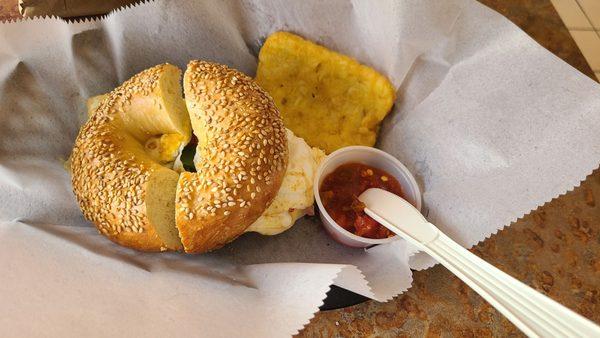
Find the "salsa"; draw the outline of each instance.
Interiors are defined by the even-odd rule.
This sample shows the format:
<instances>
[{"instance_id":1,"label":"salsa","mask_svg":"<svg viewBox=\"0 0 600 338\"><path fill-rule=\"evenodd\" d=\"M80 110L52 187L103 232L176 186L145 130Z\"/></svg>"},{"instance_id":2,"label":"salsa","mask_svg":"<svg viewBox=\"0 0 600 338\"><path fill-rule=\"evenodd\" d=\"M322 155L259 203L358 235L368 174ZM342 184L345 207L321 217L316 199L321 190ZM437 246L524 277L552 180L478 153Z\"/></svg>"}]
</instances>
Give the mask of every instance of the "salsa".
<instances>
[{"instance_id":1,"label":"salsa","mask_svg":"<svg viewBox=\"0 0 600 338\"><path fill-rule=\"evenodd\" d=\"M369 188L379 188L393 193L402 197L402 190L398 181L392 176L383 170L360 163L348 163L340 166L326 176L319 190L322 202L327 212L337 224L349 232L362 237L376 239L381 239L393 236L392 232L366 214L364 210L364 204L358 200L358 196Z\"/></svg>"}]
</instances>

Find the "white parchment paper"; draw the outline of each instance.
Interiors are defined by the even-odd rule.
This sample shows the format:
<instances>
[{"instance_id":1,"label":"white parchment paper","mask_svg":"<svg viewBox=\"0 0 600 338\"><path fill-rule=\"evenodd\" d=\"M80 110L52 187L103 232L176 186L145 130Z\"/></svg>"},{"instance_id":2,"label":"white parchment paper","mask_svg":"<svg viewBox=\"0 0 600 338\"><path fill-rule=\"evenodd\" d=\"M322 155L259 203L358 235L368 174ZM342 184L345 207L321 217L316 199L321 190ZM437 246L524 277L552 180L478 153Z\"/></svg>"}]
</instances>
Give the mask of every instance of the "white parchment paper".
<instances>
[{"instance_id":1,"label":"white parchment paper","mask_svg":"<svg viewBox=\"0 0 600 338\"><path fill-rule=\"evenodd\" d=\"M316 218L304 218L285 234L269 238L250 233L215 253L199 256L176 254L144 254L118 247L101 236L81 216L60 160L66 159L85 115L85 98L109 91L132 75L155 64L169 62L184 68L190 59L205 59L224 63L254 76L259 49L266 36L277 30L289 30L360 60L386 74L399 89L395 109L383 123L379 146L399 158L414 173L421 186L428 218L461 244L470 247L545 202L575 187L597 166L600 155L600 98L597 84L546 51L500 15L471 0L329 1L157 1L119 11L100 21L69 24L52 18L0 24L0 268L3 274L0 284L0 331L9 336L236 336L283 336L295 333L313 316L332 283L383 302L408 288L412 281L410 268L426 268L434 263L400 241L366 251L344 248L328 238Z\"/></svg>"}]
</instances>

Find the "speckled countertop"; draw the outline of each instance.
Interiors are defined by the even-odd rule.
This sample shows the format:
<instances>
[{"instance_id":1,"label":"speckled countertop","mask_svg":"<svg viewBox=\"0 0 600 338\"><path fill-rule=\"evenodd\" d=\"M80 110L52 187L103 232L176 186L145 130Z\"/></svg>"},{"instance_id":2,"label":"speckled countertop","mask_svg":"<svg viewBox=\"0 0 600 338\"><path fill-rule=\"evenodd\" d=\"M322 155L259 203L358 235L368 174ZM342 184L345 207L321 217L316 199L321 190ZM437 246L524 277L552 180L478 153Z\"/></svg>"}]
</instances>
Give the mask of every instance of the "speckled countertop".
<instances>
[{"instance_id":1,"label":"speckled countertop","mask_svg":"<svg viewBox=\"0 0 600 338\"><path fill-rule=\"evenodd\" d=\"M600 200L600 169L584 180L580 187L546 204L474 248L473 251L484 259L595 322L600 322ZM368 302L343 309L318 313L298 336L302 337L341 337L364 336L399 337L405 336L454 337L523 336L516 328L486 302L440 265L428 270L415 272L413 287L402 295L386 303ZM483 3L501 13L520 27L546 48L585 74L593 78L592 72L549 0L479 0ZM15 0L0 0L0 21L19 17Z\"/></svg>"}]
</instances>

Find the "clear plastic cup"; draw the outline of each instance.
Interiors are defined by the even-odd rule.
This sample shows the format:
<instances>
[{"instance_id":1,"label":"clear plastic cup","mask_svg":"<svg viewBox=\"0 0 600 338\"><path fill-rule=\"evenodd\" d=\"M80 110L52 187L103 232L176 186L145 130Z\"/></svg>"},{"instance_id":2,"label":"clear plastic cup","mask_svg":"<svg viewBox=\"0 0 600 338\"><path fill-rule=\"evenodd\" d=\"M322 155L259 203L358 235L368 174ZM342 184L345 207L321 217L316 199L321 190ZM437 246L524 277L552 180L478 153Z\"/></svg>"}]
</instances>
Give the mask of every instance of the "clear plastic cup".
<instances>
[{"instance_id":1,"label":"clear plastic cup","mask_svg":"<svg viewBox=\"0 0 600 338\"><path fill-rule=\"evenodd\" d=\"M351 146L339 149L327 156L318 169L313 187L316 202L319 210L319 214L323 224L328 233L338 242L351 247L364 248L374 245L388 243L397 239L398 235L383 239L374 239L358 236L346 230L336 223L326 211L321 201L319 189L325 177L341 165L348 163L359 163L368 165L383 170L392 176L396 178L400 185L404 194L403 198L409 202L420 211L421 209L421 192L414 178L407 168L399 161L389 154L376 148L361 146Z\"/></svg>"}]
</instances>

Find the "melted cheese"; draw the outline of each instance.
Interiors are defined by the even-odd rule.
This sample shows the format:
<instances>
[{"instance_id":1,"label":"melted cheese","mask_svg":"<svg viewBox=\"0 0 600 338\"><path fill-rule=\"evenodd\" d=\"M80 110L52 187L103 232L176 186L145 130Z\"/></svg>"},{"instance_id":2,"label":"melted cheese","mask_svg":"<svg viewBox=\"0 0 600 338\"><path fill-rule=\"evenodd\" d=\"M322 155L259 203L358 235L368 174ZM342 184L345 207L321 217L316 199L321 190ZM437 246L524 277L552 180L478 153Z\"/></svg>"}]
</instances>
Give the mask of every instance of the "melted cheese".
<instances>
[{"instance_id":1,"label":"melted cheese","mask_svg":"<svg viewBox=\"0 0 600 338\"><path fill-rule=\"evenodd\" d=\"M297 220L305 215L312 207L314 202L313 185L314 179L318 166L325 156L324 152L317 148L311 148L303 139L296 136L289 130L287 130L289 153L288 166L279 191L272 203L265 211L258 220L253 223L246 231L249 232L256 232L266 235L273 235L278 234L290 228Z\"/></svg>"}]
</instances>

